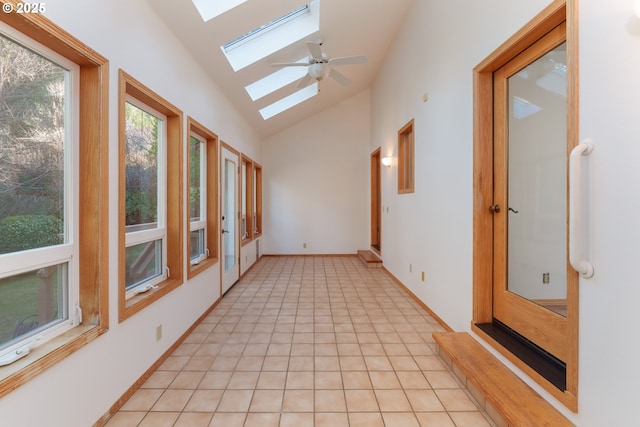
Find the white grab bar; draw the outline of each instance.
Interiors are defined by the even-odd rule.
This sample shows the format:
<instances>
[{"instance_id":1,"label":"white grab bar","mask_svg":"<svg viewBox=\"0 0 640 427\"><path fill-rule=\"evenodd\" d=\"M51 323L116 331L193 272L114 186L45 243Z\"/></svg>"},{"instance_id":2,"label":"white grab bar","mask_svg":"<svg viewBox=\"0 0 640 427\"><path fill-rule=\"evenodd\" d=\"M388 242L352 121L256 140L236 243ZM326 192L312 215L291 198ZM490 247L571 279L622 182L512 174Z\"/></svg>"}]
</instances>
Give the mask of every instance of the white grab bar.
<instances>
[{"instance_id":1,"label":"white grab bar","mask_svg":"<svg viewBox=\"0 0 640 427\"><path fill-rule=\"evenodd\" d=\"M570 156L569 165L569 261L573 268L580 273L582 277L589 278L593 276L594 272L593 266L585 259L586 253L586 240L583 239L583 234L585 230L586 219L586 213L583 209L583 192L581 166L581 159L593 151L594 145L591 140L586 140L572 149Z\"/></svg>"}]
</instances>

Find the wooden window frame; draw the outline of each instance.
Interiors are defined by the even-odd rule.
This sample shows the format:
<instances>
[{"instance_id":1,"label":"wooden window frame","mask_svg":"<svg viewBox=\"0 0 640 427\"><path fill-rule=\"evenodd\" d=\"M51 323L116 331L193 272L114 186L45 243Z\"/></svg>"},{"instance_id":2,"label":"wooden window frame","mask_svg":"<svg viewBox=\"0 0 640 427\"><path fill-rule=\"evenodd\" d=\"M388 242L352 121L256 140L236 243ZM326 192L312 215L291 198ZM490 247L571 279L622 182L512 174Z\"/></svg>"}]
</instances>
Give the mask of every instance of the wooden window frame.
<instances>
[{"instance_id":1,"label":"wooden window frame","mask_svg":"<svg viewBox=\"0 0 640 427\"><path fill-rule=\"evenodd\" d=\"M241 153L240 158L240 183L239 188L240 198L239 196L240 204L239 208L240 214L240 230L242 234L242 215L243 209L246 211L245 216L245 226L247 231L246 236L241 236L241 245L243 246L254 240L253 213L253 192L254 178L253 174L254 166L254 162L247 156ZM242 197L242 190L245 186L245 198ZM243 166L246 166L243 174Z\"/></svg>"},{"instance_id":2,"label":"wooden window frame","mask_svg":"<svg viewBox=\"0 0 640 427\"><path fill-rule=\"evenodd\" d=\"M255 174L254 184L255 196L254 204L253 208L254 216L254 239L262 235L262 170L262 166L259 164L254 162L253 166Z\"/></svg>"},{"instance_id":3,"label":"wooden window frame","mask_svg":"<svg viewBox=\"0 0 640 427\"><path fill-rule=\"evenodd\" d=\"M82 214L79 219L79 303L83 313L83 323L45 345L32 349L29 355L3 368L0 378L0 397L4 396L75 352L107 331L109 326L108 287L108 271L109 267L108 250L108 121L109 61L40 14L2 13L0 20L27 36L80 66L79 125L80 146L78 167L80 176L78 200ZM15 10L17 2L0 0L0 5L11 4Z\"/></svg>"},{"instance_id":4,"label":"wooden window frame","mask_svg":"<svg viewBox=\"0 0 640 427\"><path fill-rule=\"evenodd\" d=\"M193 133L204 139L205 143L206 163L207 167L206 172L206 226L207 258L196 265L192 265L189 261L187 275L188 279L192 278L206 270L218 262L219 231L218 212L218 136L194 119L188 116L187 119L187 126L189 134ZM191 241L187 238L187 254L191 254ZM187 176L191 177L190 162L187 162ZM190 222L188 225L187 237L189 235L190 229Z\"/></svg>"},{"instance_id":5,"label":"wooden window frame","mask_svg":"<svg viewBox=\"0 0 640 427\"><path fill-rule=\"evenodd\" d=\"M119 247L118 255L119 267L119 321L122 322L179 286L183 283L184 260L183 241L183 181L183 112L122 70L119 70L119 103L118 107L119 147ZM125 105L128 95L156 110L166 116L166 204L165 235L167 251L166 264L169 273L166 279L147 292L127 299L125 293L126 274L125 269L125 242L126 174Z\"/></svg>"},{"instance_id":6,"label":"wooden window frame","mask_svg":"<svg viewBox=\"0 0 640 427\"><path fill-rule=\"evenodd\" d=\"M487 208L487 201L493 200L493 77L493 73L554 28L566 21L567 25L566 33L568 69L572 71L567 74L567 100L569 108L567 118L567 135L571 146L578 143L578 72L577 61L578 55L577 8L574 0L556 0L478 65L474 69L474 176L473 243L473 317L471 325L472 331L494 348L568 408L576 413L578 405L578 273L567 277L567 303L570 338L567 345L566 376L566 391L560 390L477 326L482 323L490 323L493 318L493 245L492 215Z\"/></svg>"},{"instance_id":7,"label":"wooden window frame","mask_svg":"<svg viewBox=\"0 0 640 427\"><path fill-rule=\"evenodd\" d=\"M414 121L413 119L402 127L398 132L398 194L403 194L414 193L415 189L415 152Z\"/></svg>"}]
</instances>

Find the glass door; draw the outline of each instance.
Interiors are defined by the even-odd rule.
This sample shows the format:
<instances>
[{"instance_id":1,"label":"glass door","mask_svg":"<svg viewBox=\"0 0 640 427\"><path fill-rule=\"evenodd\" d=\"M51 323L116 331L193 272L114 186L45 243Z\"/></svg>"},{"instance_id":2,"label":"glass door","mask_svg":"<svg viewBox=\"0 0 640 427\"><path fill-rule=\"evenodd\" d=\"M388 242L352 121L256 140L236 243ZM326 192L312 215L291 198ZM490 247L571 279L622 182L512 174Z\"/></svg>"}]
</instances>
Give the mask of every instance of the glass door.
<instances>
[{"instance_id":1,"label":"glass door","mask_svg":"<svg viewBox=\"0 0 640 427\"><path fill-rule=\"evenodd\" d=\"M493 213L494 233L494 262L493 317L561 361L567 361L568 329L566 315L568 265L567 258L567 168L568 158L567 117L567 70L566 33L564 23L545 36L494 73L494 203L490 208Z\"/></svg>"},{"instance_id":2,"label":"glass door","mask_svg":"<svg viewBox=\"0 0 640 427\"><path fill-rule=\"evenodd\" d=\"M239 247L238 194L239 154L224 146L221 149L221 185L222 189L221 212L222 245L221 256L222 264L221 293L224 294L239 278Z\"/></svg>"}]
</instances>

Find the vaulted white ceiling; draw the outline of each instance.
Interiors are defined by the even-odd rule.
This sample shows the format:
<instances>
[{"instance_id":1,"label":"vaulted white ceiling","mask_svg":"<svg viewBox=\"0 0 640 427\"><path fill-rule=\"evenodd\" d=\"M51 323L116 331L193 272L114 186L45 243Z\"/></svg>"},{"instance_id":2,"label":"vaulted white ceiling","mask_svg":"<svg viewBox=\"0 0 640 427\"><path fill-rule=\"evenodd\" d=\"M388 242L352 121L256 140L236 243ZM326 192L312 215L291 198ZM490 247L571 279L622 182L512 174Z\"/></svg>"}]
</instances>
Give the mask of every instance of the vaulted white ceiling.
<instances>
[{"instance_id":1,"label":"vaulted white ceiling","mask_svg":"<svg viewBox=\"0 0 640 427\"><path fill-rule=\"evenodd\" d=\"M264 137L268 137L369 87L374 79L401 24L409 4L415 0L315 0L319 15L319 29L247 66L235 71L223 53L221 46L310 2L298 0L249 0L205 22L192 0L146 0L215 81L231 102L244 116L257 133ZM259 111L290 96L296 97L298 78L281 88L254 100L244 88L279 70L271 67L271 63L292 63L309 56L306 41L323 42L322 49L330 58L358 55L365 55L368 60L366 64L352 64L339 66L338 70L352 81L351 85L344 87L330 77L318 83L318 94L266 120ZM298 71L304 67L293 67L286 70ZM201 3L208 1L215 3L220 0L196 0ZM269 88L257 89L269 92ZM306 92L314 90L309 87Z\"/></svg>"}]
</instances>

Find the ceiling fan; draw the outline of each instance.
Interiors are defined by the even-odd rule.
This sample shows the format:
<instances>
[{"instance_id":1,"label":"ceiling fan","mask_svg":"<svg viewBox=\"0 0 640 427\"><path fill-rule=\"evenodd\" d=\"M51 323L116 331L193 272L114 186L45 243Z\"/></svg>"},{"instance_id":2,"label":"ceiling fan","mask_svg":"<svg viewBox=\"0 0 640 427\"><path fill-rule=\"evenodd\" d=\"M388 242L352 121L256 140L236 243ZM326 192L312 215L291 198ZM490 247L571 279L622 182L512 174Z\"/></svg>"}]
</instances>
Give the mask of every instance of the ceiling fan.
<instances>
[{"instance_id":1,"label":"ceiling fan","mask_svg":"<svg viewBox=\"0 0 640 427\"><path fill-rule=\"evenodd\" d=\"M351 84L351 80L335 69L334 66L353 64L360 64L368 62L366 56L353 56L334 58L330 58L321 50L322 42L317 42L307 41L306 43L310 53L307 63L303 62L299 63L278 63L272 64L272 67L280 67L303 66L308 67L308 72L298 83L296 87L301 88L307 86L312 80L321 81L327 77L331 77L343 86L347 86Z\"/></svg>"}]
</instances>

